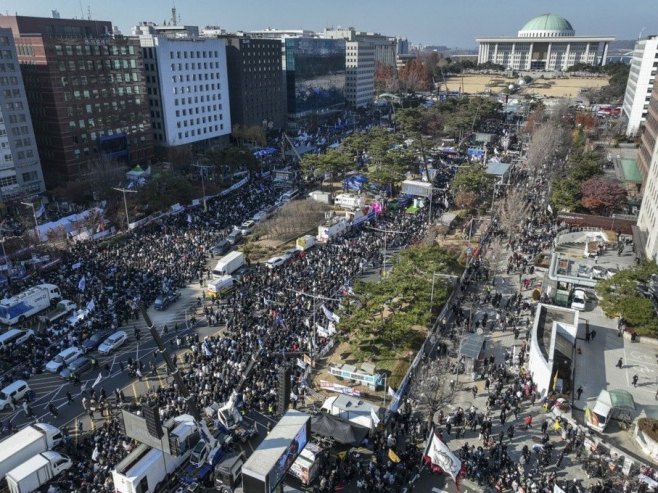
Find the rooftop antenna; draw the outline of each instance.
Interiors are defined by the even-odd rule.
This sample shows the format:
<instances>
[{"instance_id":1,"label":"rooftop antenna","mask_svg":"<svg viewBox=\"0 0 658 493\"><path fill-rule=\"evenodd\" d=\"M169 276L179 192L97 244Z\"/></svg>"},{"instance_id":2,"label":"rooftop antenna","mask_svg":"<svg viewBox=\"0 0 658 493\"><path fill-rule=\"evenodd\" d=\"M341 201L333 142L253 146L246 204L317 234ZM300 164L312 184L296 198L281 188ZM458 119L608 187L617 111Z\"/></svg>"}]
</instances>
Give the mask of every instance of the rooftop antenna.
<instances>
[{"instance_id":1,"label":"rooftop antenna","mask_svg":"<svg viewBox=\"0 0 658 493\"><path fill-rule=\"evenodd\" d=\"M646 30L646 25L644 28L643 26L639 33L638 38L638 40L642 38L642 35L645 30Z\"/></svg>"},{"instance_id":2,"label":"rooftop antenna","mask_svg":"<svg viewBox=\"0 0 658 493\"><path fill-rule=\"evenodd\" d=\"M88 3L87 10L87 16L88 20L91 20L91 11L90 6Z\"/></svg>"},{"instance_id":3,"label":"rooftop antenna","mask_svg":"<svg viewBox=\"0 0 658 493\"><path fill-rule=\"evenodd\" d=\"M177 24L177 16L176 9L175 5L174 5L171 10L172 15L171 16L171 21L173 26L176 26Z\"/></svg>"}]
</instances>

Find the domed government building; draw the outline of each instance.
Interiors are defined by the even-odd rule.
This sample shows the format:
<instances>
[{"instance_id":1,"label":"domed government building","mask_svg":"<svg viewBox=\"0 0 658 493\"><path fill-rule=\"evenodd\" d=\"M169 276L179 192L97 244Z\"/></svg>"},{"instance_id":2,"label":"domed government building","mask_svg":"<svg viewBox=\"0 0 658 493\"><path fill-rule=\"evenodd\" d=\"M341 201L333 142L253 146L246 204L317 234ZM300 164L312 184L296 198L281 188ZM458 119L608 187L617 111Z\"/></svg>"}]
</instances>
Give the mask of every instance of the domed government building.
<instances>
[{"instance_id":1,"label":"domed government building","mask_svg":"<svg viewBox=\"0 0 658 493\"><path fill-rule=\"evenodd\" d=\"M518 33L518 37L502 37L478 38L479 48L478 63L492 63L502 65L507 69L526 71L563 71L576 64L583 63L594 65L605 65L609 43L616 38L609 36L577 36L570 22L562 17L554 14L543 14L528 21Z\"/></svg>"}]
</instances>

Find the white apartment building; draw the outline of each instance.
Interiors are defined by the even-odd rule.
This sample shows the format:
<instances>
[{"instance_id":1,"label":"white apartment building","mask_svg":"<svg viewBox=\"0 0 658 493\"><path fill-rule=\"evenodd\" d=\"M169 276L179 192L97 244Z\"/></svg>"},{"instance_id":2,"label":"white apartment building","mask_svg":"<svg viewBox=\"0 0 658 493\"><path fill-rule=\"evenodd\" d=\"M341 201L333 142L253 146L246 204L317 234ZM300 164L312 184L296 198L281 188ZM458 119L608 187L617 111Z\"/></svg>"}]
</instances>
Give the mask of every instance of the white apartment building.
<instances>
[{"instance_id":1,"label":"white apartment building","mask_svg":"<svg viewBox=\"0 0 658 493\"><path fill-rule=\"evenodd\" d=\"M21 196L45 192L44 180L22 76L13 35L11 29L0 27L0 198L4 200Z\"/></svg>"},{"instance_id":2,"label":"white apartment building","mask_svg":"<svg viewBox=\"0 0 658 493\"><path fill-rule=\"evenodd\" d=\"M634 136L640 129L641 124L645 122L649 104L658 66L658 36L654 35L637 41L635 45L623 105L624 114L628 121L626 132L627 136Z\"/></svg>"},{"instance_id":3,"label":"white apartment building","mask_svg":"<svg viewBox=\"0 0 658 493\"><path fill-rule=\"evenodd\" d=\"M345 92L346 100L350 106L357 108L367 106L373 102L375 94L374 80L375 70L375 48L371 43L358 41L348 41L346 44L346 77Z\"/></svg>"},{"instance_id":4,"label":"white apartment building","mask_svg":"<svg viewBox=\"0 0 658 493\"><path fill-rule=\"evenodd\" d=\"M139 37L143 53L147 91L156 145L171 147L213 140L226 140L231 131L230 110L226 57L226 44L224 39L198 37L194 35L184 37L177 33L176 37L153 33L152 25L139 26L142 33Z\"/></svg>"}]
</instances>

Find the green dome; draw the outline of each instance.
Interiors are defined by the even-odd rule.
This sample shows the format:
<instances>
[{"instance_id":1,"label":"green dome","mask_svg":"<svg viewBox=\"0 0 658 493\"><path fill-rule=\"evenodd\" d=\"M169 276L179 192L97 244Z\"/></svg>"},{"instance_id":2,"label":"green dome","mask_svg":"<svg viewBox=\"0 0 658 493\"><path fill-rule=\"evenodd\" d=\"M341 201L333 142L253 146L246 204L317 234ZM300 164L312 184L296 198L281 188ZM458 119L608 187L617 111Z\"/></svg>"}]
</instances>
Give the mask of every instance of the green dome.
<instances>
[{"instance_id":1,"label":"green dome","mask_svg":"<svg viewBox=\"0 0 658 493\"><path fill-rule=\"evenodd\" d=\"M553 14L543 14L528 21L519 32L519 37L541 37L548 36L552 37L557 36L574 36L574 30L569 21L559 15Z\"/></svg>"}]
</instances>

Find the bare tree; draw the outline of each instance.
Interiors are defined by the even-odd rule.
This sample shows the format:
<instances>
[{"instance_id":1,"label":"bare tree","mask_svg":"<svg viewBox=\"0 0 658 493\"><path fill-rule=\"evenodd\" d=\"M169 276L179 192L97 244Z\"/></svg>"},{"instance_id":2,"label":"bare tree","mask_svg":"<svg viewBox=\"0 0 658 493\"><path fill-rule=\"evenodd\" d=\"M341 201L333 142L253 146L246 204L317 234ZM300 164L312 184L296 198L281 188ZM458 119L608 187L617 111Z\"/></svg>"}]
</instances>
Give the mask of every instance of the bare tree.
<instances>
[{"instance_id":1,"label":"bare tree","mask_svg":"<svg viewBox=\"0 0 658 493\"><path fill-rule=\"evenodd\" d=\"M530 207L525 194L521 189L515 189L508 193L499 211L498 217L500 226L511 241L520 231L522 224L529 215Z\"/></svg>"},{"instance_id":2,"label":"bare tree","mask_svg":"<svg viewBox=\"0 0 658 493\"><path fill-rule=\"evenodd\" d=\"M503 260L506 248L503 242L500 237L495 237L490 243L487 249L487 255L489 259L492 276L492 285L496 286L495 285L495 278L498 272L500 262Z\"/></svg>"},{"instance_id":3,"label":"bare tree","mask_svg":"<svg viewBox=\"0 0 658 493\"><path fill-rule=\"evenodd\" d=\"M326 205L310 199L303 201L294 201L284 205L273 218L260 225L255 232L260 233L271 239L289 240L306 233L316 227L324 220L325 214L330 208Z\"/></svg>"},{"instance_id":4,"label":"bare tree","mask_svg":"<svg viewBox=\"0 0 658 493\"><path fill-rule=\"evenodd\" d=\"M550 174L555 168L555 164L563 159L566 155L568 151L570 134L568 129L561 124L561 119L555 118L551 118L538 125L536 122L529 147L527 158L530 171L539 172L546 169Z\"/></svg>"}]
</instances>

